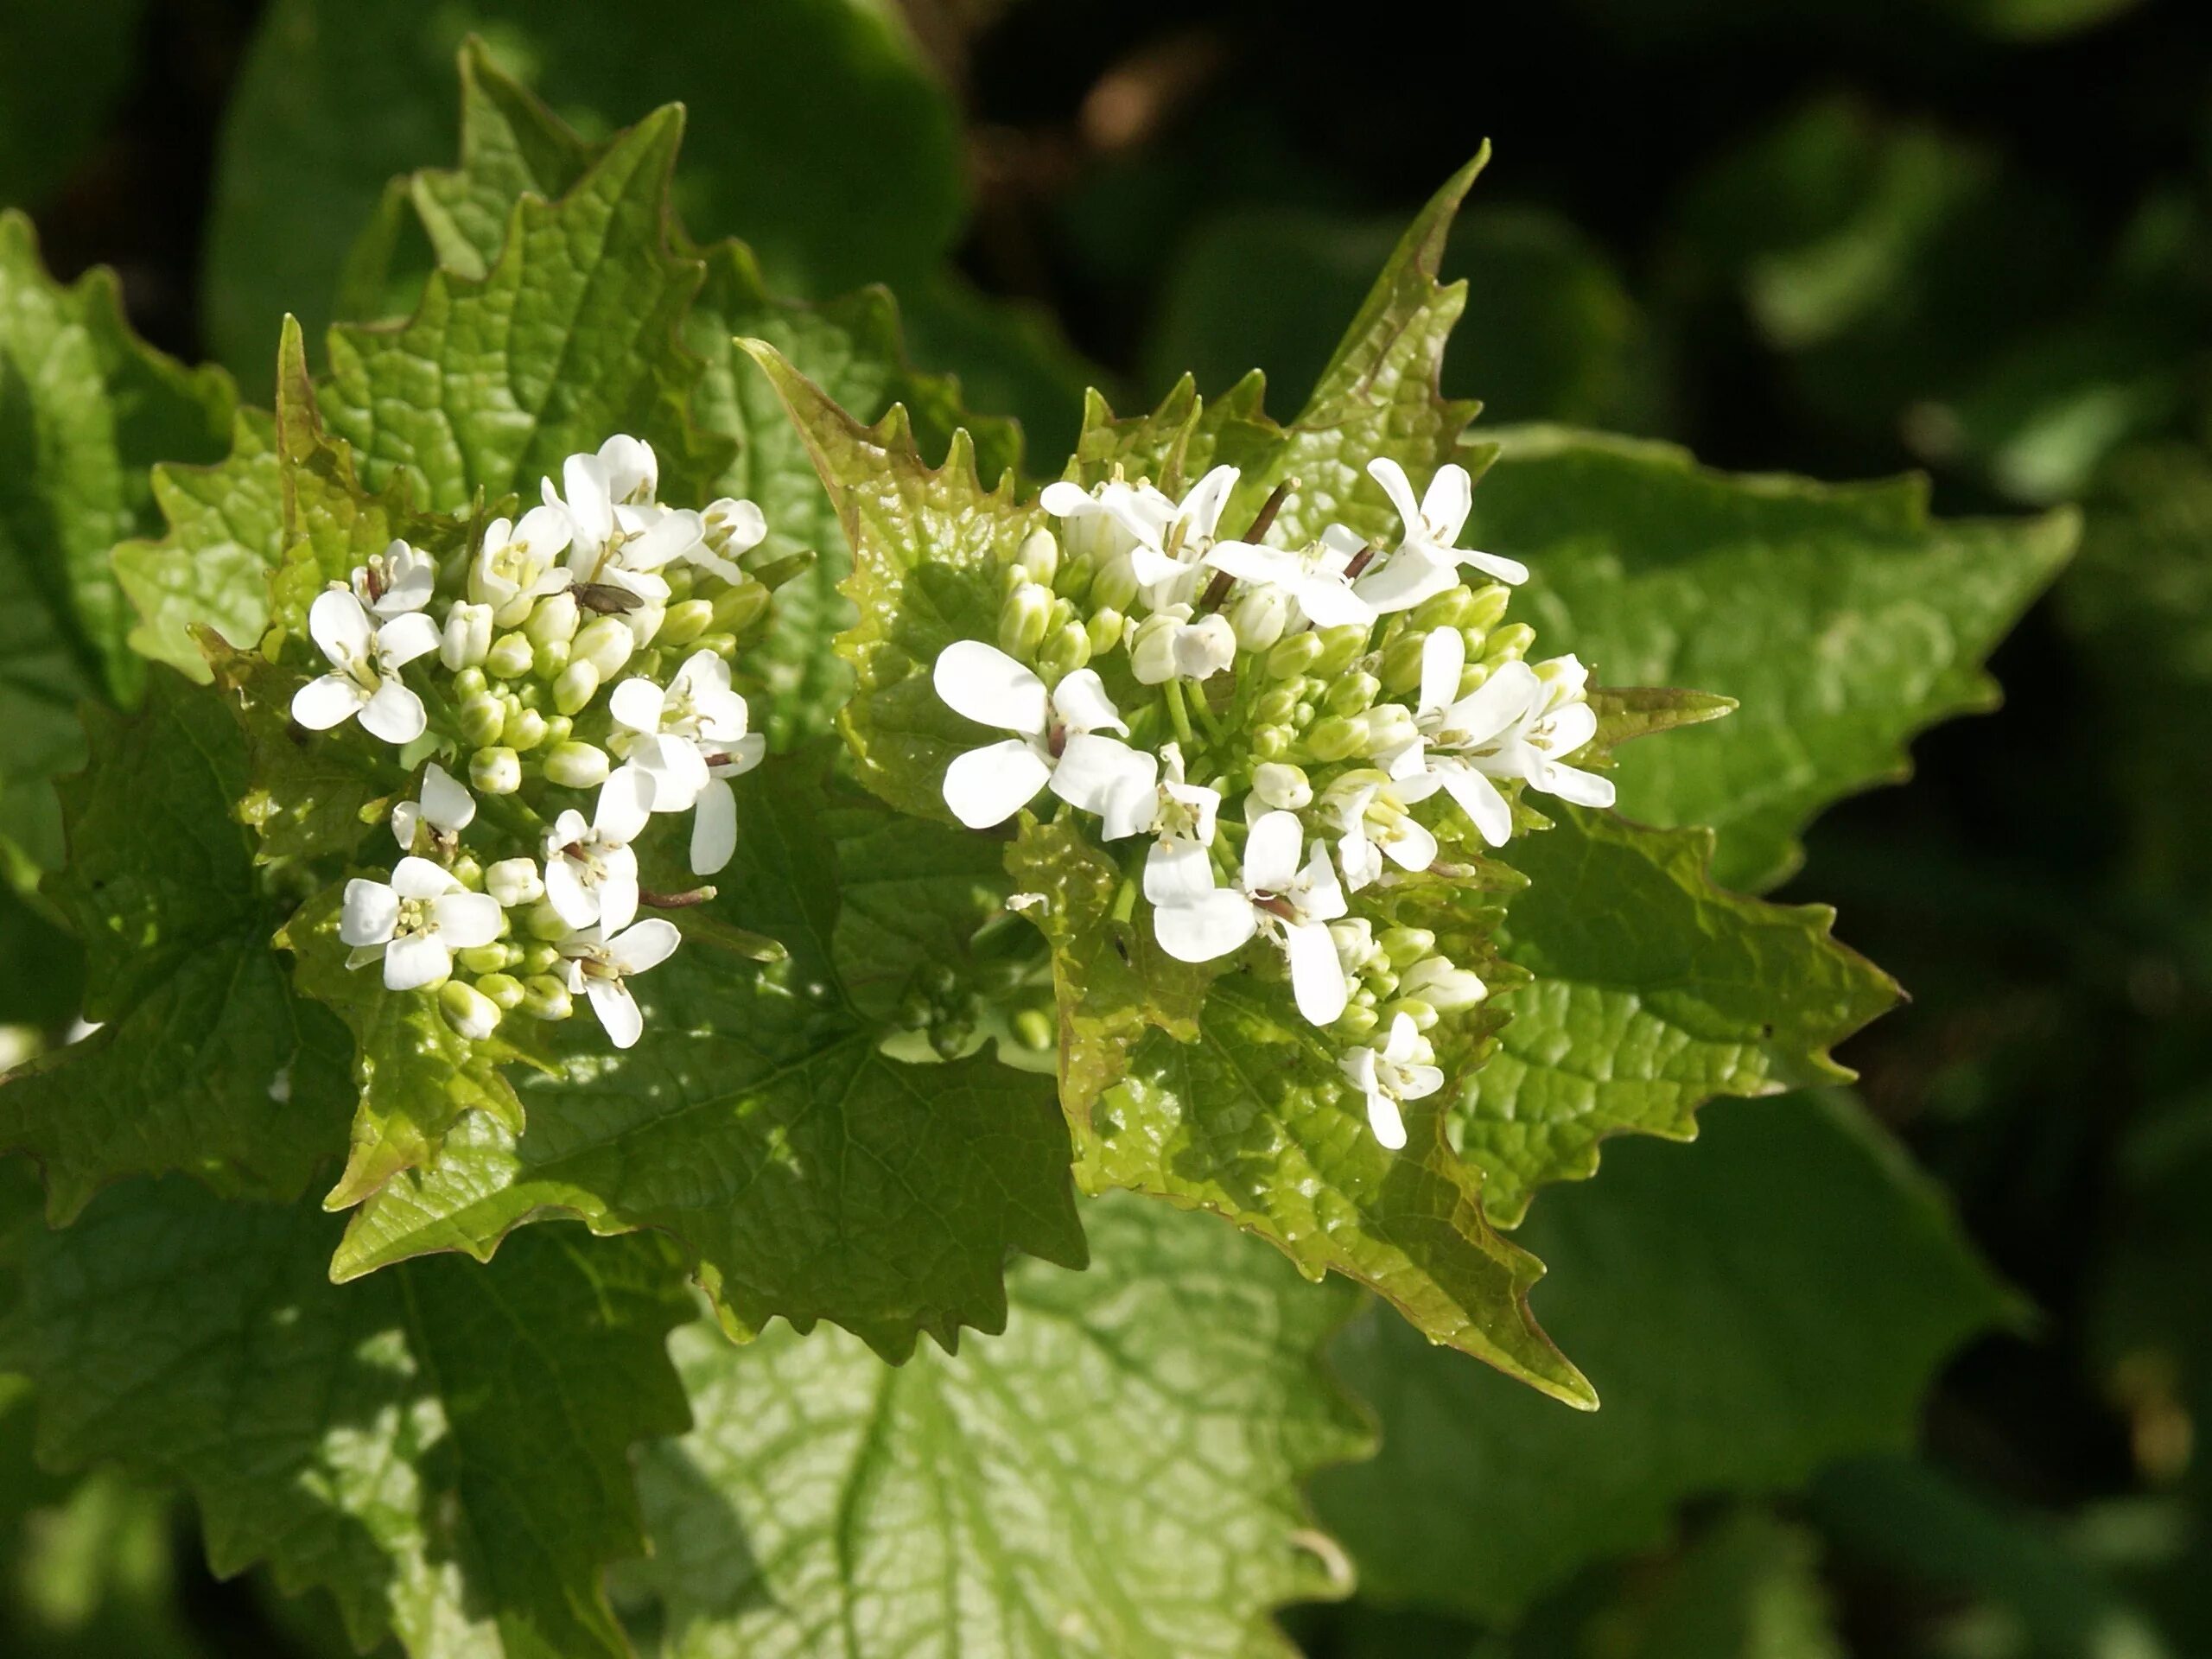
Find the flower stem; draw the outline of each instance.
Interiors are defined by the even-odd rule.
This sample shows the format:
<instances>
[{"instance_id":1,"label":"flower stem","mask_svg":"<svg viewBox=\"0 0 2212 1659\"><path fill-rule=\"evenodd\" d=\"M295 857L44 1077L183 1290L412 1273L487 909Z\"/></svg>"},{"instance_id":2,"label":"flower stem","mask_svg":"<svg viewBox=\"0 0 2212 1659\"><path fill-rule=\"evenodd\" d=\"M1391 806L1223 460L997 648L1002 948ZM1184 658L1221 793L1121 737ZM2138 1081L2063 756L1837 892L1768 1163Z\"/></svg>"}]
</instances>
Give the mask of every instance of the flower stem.
<instances>
[{"instance_id":1,"label":"flower stem","mask_svg":"<svg viewBox=\"0 0 2212 1659\"><path fill-rule=\"evenodd\" d=\"M1179 742L1187 745L1194 741L1180 678L1169 678L1163 688L1169 719Z\"/></svg>"}]
</instances>

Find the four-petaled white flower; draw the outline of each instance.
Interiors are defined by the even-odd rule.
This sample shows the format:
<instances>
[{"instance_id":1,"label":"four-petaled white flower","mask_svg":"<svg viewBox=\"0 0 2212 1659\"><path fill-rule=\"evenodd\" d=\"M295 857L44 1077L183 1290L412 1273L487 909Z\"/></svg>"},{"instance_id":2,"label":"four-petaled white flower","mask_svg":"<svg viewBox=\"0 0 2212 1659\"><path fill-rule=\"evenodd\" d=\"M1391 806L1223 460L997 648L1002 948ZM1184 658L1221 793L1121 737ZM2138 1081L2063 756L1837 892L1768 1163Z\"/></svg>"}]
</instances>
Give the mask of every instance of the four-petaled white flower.
<instances>
[{"instance_id":1,"label":"four-petaled white flower","mask_svg":"<svg viewBox=\"0 0 2212 1659\"><path fill-rule=\"evenodd\" d=\"M470 791L433 761L425 769L417 800L401 800L394 805L391 817L391 826L403 853L426 850L416 844L425 825L430 831L429 842L450 844L474 820L478 807Z\"/></svg>"},{"instance_id":2,"label":"four-petaled white flower","mask_svg":"<svg viewBox=\"0 0 2212 1659\"><path fill-rule=\"evenodd\" d=\"M748 708L743 696L732 689L730 665L712 652L702 650L685 659L665 689L642 677L626 679L615 687L609 702L615 724L626 736L627 761L652 779L653 811L671 814L690 810L709 789L715 773L709 758L727 767L725 777L749 769L765 754L765 738L748 733Z\"/></svg>"},{"instance_id":3,"label":"four-petaled white flower","mask_svg":"<svg viewBox=\"0 0 2212 1659\"><path fill-rule=\"evenodd\" d=\"M931 675L937 695L957 714L1017 735L957 756L947 769L943 796L957 819L971 829L987 829L1007 820L1049 785L1060 798L1105 817L1107 839L1137 834L1147 825L1157 772L1156 758L1099 733L1128 731L1095 671L1084 668L1067 675L1050 694L1035 673L1001 651L981 641L957 640L940 652Z\"/></svg>"},{"instance_id":4,"label":"four-petaled white flower","mask_svg":"<svg viewBox=\"0 0 2212 1659\"><path fill-rule=\"evenodd\" d=\"M1132 485L1116 477L1088 492L1072 481L1062 480L1046 486L1039 500L1045 512L1064 521L1063 538L1071 553L1103 563L1132 551L1145 537L1129 527L1133 524L1147 526L1165 523L1175 514L1176 504L1146 480Z\"/></svg>"},{"instance_id":5,"label":"four-petaled white flower","mask_svg":"<svg viewBox=\"0 0 2212 1659\"><path fill-rule=\"evenodd\" d=\"M543 480L543 491L545 505L564 510L572 531L566 560L576 582L619 588L656 613L670 598L669 583L659 573L669 563L692 555L706 531L701 513L662 508L653 501L658 482L657 460L648 444L621 435L608 440L595 454L575 454L564 463L561 489Z\"/></svg>"},{"instance_id":6,"label":"four-petaled white flower","mask_svg":"<svg viewBox=\"0 0 2212 1659\"><path fill-rule=\"evenodd\" d=\"M1373 623L1378 613L1375 606L1354 590L1344 572L1358 544L1346 547L1339 538L1327 537L1308 550L1292 550L1238 542L1217 542L1205 556L1205 563L1245 582L1282 589L1316 627Z\"/></svg>"},{"instance_id":7,"label":"four-petaled white flower","mask_svg":"<svg viewBox=\"0 0 2212 1659\"><path fill-rule=\"evenodd\" d=\"M1355 892L1370 886L1382 876L1384 855L1407 871L1423 871L1434 862L1440 848L1434 835L1405 810L1434 792L1443 781L1433 773L1417 773L1400 780L1370 772L1349 774L1332 793L1340 831L1337 853L1346 886Z\"/></svg>"},{"instance_id":8,"label":"four-petaled white flower","mask_svg":"<svg viewBox=\"0 0 2212 1659\"><path fill-rule=\"evenodd\" d=\"M582 929L596 925L611 931L620 931L633 918L639 901L638 862L632 845L649 821L653 786L651 779L632 766L624 766L613 772L602 785L590 824L574 808L563 812L543 838L543 884L548 901L570 928Z\"/></svg>"},{"instance_id":9,"label":"four-petaled white flower","mask_svg":"<svg viewBox=\"0 0 2212 1659\"><path fill-rule=\"evenodd\" d=\"M1326 924L1347 913L1345 894L1321 839L1313 839L1304 867L1299 861L1305 833L1296 813L1277 810L1259 816L1249 832L1237 892L1213 887L1211 869L1185 857L1163 864L1158 880L1148 859L1146 893L1154 906L1154 934L1169 955L1191 963L1213 960L1239 948L1257 932L1285 950L1300 1014L1315 1026L1327 1026L1342 1014L1349 995L1335 942Z\"/></svg>"},{"instance_id":10,"label":"four-petaled white flower","mask_svg":"<svg viewBox=\"0 0 2212 1659\"><path fill-rule=\"evenodd\" d=\"M1559 659L1549 681L1522 662L1503 664L1481 686L1464 698L1456 696L1465 664L1465 639L1456 629L1442 627L1431 632L1424 644L1421 694L1414 721L1420 737L1389 760L1389 772L1401 787L1425 775L1440 782L1491 846L1503 846L1512 834L1512 810L1493 779L1522 779L1531 786L1586 806L1611 806L1615 792L1611 780L1560 762L1595 736L1596 717L1582 697L1586 672L1573 657Z\"/></svg>"},{"instance_id":11,"label":"four-petaled white flower","mask_svg":"<svg viewBox=\"0 0 2212 1659\"><path fill-rule=\"evenodd\" d=\"M347 883L340 910L340 938L352 949L347 966L356 969L381 959L385 988L399 992L435 985L451 974L453 952L494 942L503 927L501 907L489 895L467 891L448 870L426 859L411 855L400 859L388 884L357 877Z\"/></svg>"},{"instance_id":12,"label":"four-petaled white flower","mask_svg":"<svg viewBox=\"0 0 2212 1659\"><path fill-rule=\"evenodd\" d=\"M378 624L350 590L333 588L318 595L309 610L308 631L334 670L299 689L290 706L291 718L311 730L328 730L358 715L364 728L384 741L404 746L423 734L428 721L421 697L402 682L399 672L404 665L438 650L440 628L426 613L412 610Z\"/></svg>"},{"instance_id":13,"label":"four-petaled white flower","mask_svg":"<svg viewBox=\"0 0 2212 1659\"><path fill-rule=\"evenodd\" d=\"M722 498L708 505L702 515L702 539L687 553L688 561L734 585L742 582L747 575L736 558L762 543L768 531L763 510L749 499Z\"/></svg>"},{"instance_id":14,"label":"four-petaled white flower","mask_svg":"<svg viewBox=\"0 0 2212 1659\"><path fill-rule=\"evenodd\" d=\"M435 576L435 561L402 539L393 539L381 554L372 555L351 573L351 588L357 599L377 617L386 619L423 609L432 596Z\"/></svg>"},{"instance_id":15,"label":"four-petaled white flower","mask_svg":"<svg viewBox=\"0 0 2212 1659\"><path fill-rule=\"evenodd\" d=\"M574 581L574 573L557 561L569 547L573 535L569 515L557 504L532 508L518 522L503 518L491 521L468 575L468 594L473 602L491 607L495 625L511 629L525 622L538 599L563 590Z\"/></svg>"},{"instance_id":16,"label":"four-petaled white flower","mask_svg":"<svg viewBox=\"0 0 2212 1659\"><path fill-rule=\"evenodd\" d=\"M1341 1071L1365 1094L1370 1125L1379 1144L1393 1151L1404 1147L1407 1139L1401 1108L1402 1103L1433 1095L1443 1086L1444 1074L1433 1063L1429 1046L1409 1014L1400 1013L1393 1020L1388 1040L1381 1049L1365 1046L1352 1049L1340 1058Z\"/></svg>"},{"instance_id":17,"label":"four-petaled white flower","mask_svg":"<svg viewBox=\"0 0 2212 1659\"><path fill-rule=\"evenodd\" d=\"M567 986L571 994L585 995L614 1046L626 1049L636 1044L643 1030L643 1016L626 981L659 964L671 956L681 938L676 925L663 918L652 917L610 937L598 927L563 942L557 948L567 962Z\"/></svg>"},{"instance_id":18,"label":"four-petaled white flower","mask_svg":"<svg viewBox=\"0 0 2212 1659\"><path fill-rule=\"evenodd\" d=\"M1448 462L1439 469L1418 505L1403 467L1387 456L1370 460L1367 471L1382 487L1402 520L1402 537L1394 553L1357 579L1356 590L1381 613L1406 610L1459 583L1459 567L1464 563L1504 583L1516 585L1528 580L1528 568L1510 557L1455 547L1471 506L1471 478L1464 467ZM1338 541L1350 533L1331 529Z\"/></svg>"}]
</instances>

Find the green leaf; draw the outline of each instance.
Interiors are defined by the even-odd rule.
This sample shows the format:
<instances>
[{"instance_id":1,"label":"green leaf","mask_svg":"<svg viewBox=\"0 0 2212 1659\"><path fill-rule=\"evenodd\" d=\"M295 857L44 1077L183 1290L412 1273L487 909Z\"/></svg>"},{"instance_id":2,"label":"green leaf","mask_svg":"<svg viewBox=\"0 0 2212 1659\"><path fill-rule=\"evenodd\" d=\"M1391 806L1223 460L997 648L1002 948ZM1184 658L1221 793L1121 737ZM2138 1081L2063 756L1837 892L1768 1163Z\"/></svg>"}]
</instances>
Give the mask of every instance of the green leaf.
<instances>
[{"instance_id":1,"label":"green leaf","mask_svg":"<svg viewBox=\"0 0 2212 1659\"><path fill-rule=\"evenodd\" d=\"M1914 480L1846 486L1708 472L1671 447L1570 431L1513 433L1477 493L1467 537L1474 545L1525 560L1535 575L1516 602L1549 652L1575 652L1605 683L1692 686L1738 701L1731 719L1624 753L1616 776L1623 812L1663 825L1713 824L1721 832L1715 878L1739 889L1769 887L1796 868L1803 826L1840 797L1906 775L1906 742L1940 720L1993 707L1998 695L1981 663L2067 560L2076 534L2071 512L2019 521L1934 521L1927 515L1925 484Z\"/></svg>"},{"instance_id":2,"label":"green leaf","mask_svg":"<svg viewBox=\"0 0 2212 1659\"><path fill-rule=\"evenodd\" d=\"M683 99L690 109L695 137L677 191L687 220L705 231L747 237L779 289L822 295L876 279L904 280L935 265L965 216L958 115L891 8L804 0L755 0L741 8L688 3L609 47L605 10L575 0L388 0L373 7L340 7L323 0L281 0L266 12L232 99L218 176L208 251L209 331L223 359L260 376L267 340L287 309L320 324L353 238L391 175L442 161L453 147L448 68L467 33L485 35L495 56L586 132L612 132L645 109ZM332 108L375 110L374 123L331 123Z\"/></svg>"},{"instance_id":3,"label":"green leaf","mask_svg":"<svg viewBox=\"0 0 2212 1659\"><path fill-rule=\"evenodd\" d=\"M1081 1275L1023 1263L1008 1276L1012 1309L1005 1333L893 1370L849 1338L776 1332L739 1349L702 1327L678 1334L675 1351L700 1425L690 1436L652 1447L639 1472L656 1555L639 1575L663 1594L671 1659L772 1659L832 1650L874 1656L1059 1654L1134 1659L1294 1653L1264 1617L1282 1601L1342 1595L1350 1586L1336 1548L1312 1529L1298 1485L1318 1465L1359 1454L1367 1441L1358 1414L1318 1366L1318 1347L1344 1314L1348 1294L1317 1293L1265 1249L1161 1207L1122 1198L1085 1206L1096 1255Z\"/></svg>"},{"instance_id":4,"label":"green leaf","mask_svg":"<svg viewBox=\"0 0 2212 1659\"><path fill-rule=\"evenodd\" d=\"M23 1297L6 1331L5 1358L38 1385L41 1459L59 1467L105 1461L189 1487L199 1502L211 1567L225 1577L265 1560L288 1592L321 1586L334 1594L357 1646L392 1632L416 1656L466 1652L548 1659L630 1654L597 1580L602 1567L643 1546L628 1454L632 1441L681 1432L688 1414L664 1341L693 1308L664 1253L650 1239L593 1243L577 1229L541 1229L497 1264L430 1261L358 1287L333 1287L322 1270L335 1226L308 1204L281 1208L220 1202L175 1180L117 1188L68 1230L33 1240L23 1267Z\"/></svg>"},{"instance_id":5,"label":"green leaf","mask_svg":"<svg viewBox=\"0 0 2212 1659\"><path fill-rule=\"evenodd\" d=\"M1618 1659L1846 1659L1847 1651L1832 1622L1829 1599L1819 1576L1820 1541L1804 1529L1757 1510L1745 1509L1724 1516L1655 1574L1625 1583L1621 1599L1589 1621L1589 1640Z\"/></svg>"},{"instance_id":6,"label":"green leaf","mask_svg":"<svg viewBox=\"0 0 2212 1659\"><path fill-rule=\"evenodd\" d=\"M706 922L671 961L637 983L647 1033L636 1048L613 1055L588 1020L556 1029L551 1041L557 1076L526 1079L519 1090L527 1126L518 1136L481 1112L455 1125L435 1167L397 1175L356 1214L333 1268L344 1279L430 1250L461 1250L484 1259L515 1226L555 1210L579 1214L598 1232L663 1230L682 1244L734 1334L753 1335L779 1313L804 1330L825 1318L853 1330L889 1358L904 1359L924 1331L950 1349L963 1324L995 1331L1005 1320L1004 1263L1010 1249L1073 1266L1084 1257L1069 1179L1066 1135L1049 1078L1015 1071L981 1055L945 1065L909 1065L880 1052L881 1026L864 1016L837 978L837 852L810 760L777 761L739 780L738 858L715 879L721 899L689 916ZM720 920L782 940L791 958L766 973L710 936Z\"/></svg>"},{"instance_id":7,"label":"green leaf","mask_svg":"<svg viewBox=\"0 0 2212 1659\"><path fill-rule=\"evenodd\" d=\"M38 207L100 139L138 64L138 49L145 0L16 0L0 18L0 206Z\"/></svg>"},{"instance_id":8,"label":"green leaf","mask_svg":"<svg viewBox=\"0 0 2212 1659\"><path fill-rule=\"evenodd\" d=\"M296 996L270 940L288 906L267 890L254 863L254 836L231 816L245 775L245 747L220 699L162 671L153 676L145 708L130 718L88 709L94 763L62 784L71 858L48 893L87 946L91 972L83 1011L101 1030L31 1065L0 1087L0 1150L29 1152L44 1170L49 1215L59 1224L76 1216L98 1188L124 1175L187 1170L223 1193L290 1198L342 1144L347 1107L345 1034L324 1010Z\"/></svg>"},{"instance_id":9,"label":"green leaf","mask_svg":"<svg viewBox=\"0 0 2212 1659\"><path fill-rule=\"evenodd\" d=\"M1510 899L1499 943L1505 959L1526 969L1533 982L1499 990L1492 1006L1509 1014L1494 1055L1476 1076L1452 1116L1456 1145L1484 1173L1484 1210L1499 1225L1516 1224L1538 1185L1588 1178L1597 1168L1601 1141L1620 1133L1692 1138L1697 1107L1717 1096L1762 1096L1852 1077L1827 1051L1894 1004L1899 993L1885 975L1829 937L1834 912L1825 906L1778 906L1722 891L1707 876L1711 831L1647 830L1611 814L1548 803L1553 830L1516 838L1503 854L1529 883Z\"/></svg>"},{"instance_id":10,"label":"green leaf","mask_svg":"<svg viewBox=\"0 0 2212 1659\"><path fill-rule=\"evenodd\" d=\"M1382 1418L1383 1452L1374 1464L1325 1473L1315 1491L1323 1518L1350 1546L1368 1593L1504 1621L1588 1562L1659 1541L1678 1503L1707 1493L1788 1491L1834 1459L1910 1444L1932 1371L1967 1336L2005 1315L2011 1306L1973 1255L1936 1191L1847 1100L1818 1095L1712 1113L1695 1147L1624 1144L1609 1161L1605 1179L1552 1196L1522 1230L1556 1270L1542 1298L1545 1317L1606 1392L1607 1409L1587 1416L1560 1412L1384 1318L1360 1320L1337 1348L1345 1374Z\"/></svg>"},{"instance_id":11,"label":"green leaf","mask_svg":"<svg viewBox=\"0 0 2212 1659\"><path fill-rule=\"evenodd\" d=\"M29 219L0 212L0 836L48 869L60 859L59 817L48 780L83 761L74 705L82 699L129 700L137 693L141 665L124 645L128 613L107 558L115 542L151 530L155 518L147 471L156 460L214 460L231 423L234 396L219 370L189 371L139 342L127 327L113 273L97 270L69 289L53 283L42 270Z\"/></svg>"}]
</instances>

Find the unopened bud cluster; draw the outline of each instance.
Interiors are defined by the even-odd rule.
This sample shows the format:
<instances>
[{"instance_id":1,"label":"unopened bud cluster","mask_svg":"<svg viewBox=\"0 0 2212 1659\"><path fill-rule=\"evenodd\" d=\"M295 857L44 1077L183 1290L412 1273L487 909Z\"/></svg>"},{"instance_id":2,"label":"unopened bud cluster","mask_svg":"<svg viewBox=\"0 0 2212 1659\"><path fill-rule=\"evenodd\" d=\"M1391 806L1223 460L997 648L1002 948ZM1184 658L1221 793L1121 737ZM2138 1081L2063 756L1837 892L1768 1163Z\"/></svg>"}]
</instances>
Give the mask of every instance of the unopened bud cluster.
<instances>
[{"instance_id":1,"label":"unopened bud cluster","mask_svg":"<svg viewBox=\"0 0 2212 1659\"><path fill-rule=\"evenodd\" d=\"M557 1021L586 999L618 1047L636 1042L643 1019L626 980L667 959L681 934L667 917L637 918L640 907L678 909L712 895L710 887L661 896L640 889L638 847L657 825L690 817L690 869L708 876L726 866L736 845L736 804L728 779L757 765L765 748L730 675L739 642L766 613L771 587L744 561L766 535L762 514L750 501L722 500L699 512L658 503L657 458L643 441L617 435L594 454L575 454L519 520L495 519L448 566L399 540L315 599L308 626L328 669L294 696L293 719L317 732L352 721L421 766L416 785L390 814L399 852L388 879L349 881L339 924L353 968L378 963L388 988L432 996L455 1030L480 1040L512 1014Z\"/></svg>"},{"instance_id":2,"label":"unopened bud cluster","mask_svg":"<svg viewBox=\"0 0 2212 1659\"><path fill-rule=\"evenodd\" d=\"M1443 1086L1431 1033L1484 1000L1482 980L1452 959L1452 941L1411 922L1414 877L1439 866L1446 844L1503 846L1515 831L1515 798L1529 788L1586 804L1611 805L1611 784L1569 763L1597 734L1583 665L1571 656L1529 664L1534 630L1506 619L1510 588L1528 575L1516 561L1456 546L1472 504L1470 474L1447 463L1419 500L1398 463L1378 456L1368 467L1402 521L1388 547L1334 524L1302 546L1274 545L1272 529L1290 485L1276 491L1233 539L1220 531L1239 473L1217 467L1178 501L1144 480L1049 486L1040 501L1049 520L1015 548L1004 569L996 638L950 644L932 665L938 695L956 711L1009 736L955 758L943 782L947 805L971 828L1000 824L1048 790L1123 859L1130 900L1141 891L1160 947L1185 962L1212 961L1263 940L1286 965L1299 1011L1339 1045L1342 1071L1366 1096L1372 1129L1386 1147L1405 1144L1401 1104Z\"/></svg>"}]
</instances>

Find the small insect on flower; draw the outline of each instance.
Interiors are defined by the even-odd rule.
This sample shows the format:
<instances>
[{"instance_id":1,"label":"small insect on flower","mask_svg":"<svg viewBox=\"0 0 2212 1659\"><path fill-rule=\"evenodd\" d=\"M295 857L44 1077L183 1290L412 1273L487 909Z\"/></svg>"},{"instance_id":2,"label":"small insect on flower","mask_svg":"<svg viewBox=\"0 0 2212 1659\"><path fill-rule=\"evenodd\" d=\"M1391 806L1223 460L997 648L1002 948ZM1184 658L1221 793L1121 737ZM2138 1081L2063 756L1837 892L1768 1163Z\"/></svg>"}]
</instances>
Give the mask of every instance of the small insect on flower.
<instances>
[{"instance_id":1,"label":"small insect on flower","mask_svg":"<svg viewBox=\"0 0 2212 1659\"><path fill-rule=\"evenodd\" d=\"M290 706L292 718L310 730L327 730L359 715L362 728L384 741L404 746L423 734L428 721L422 698L400 680L403 667L439 649L440 630L428 615L413 610L378 624L352 591L333 588L318 595L309 611L308 631L334 670L299 689Z\"/></svg>"},{"instance_id":2,"label":"small insect on flower","mask_svg":"<svg viewBox=\"0 0 2212 1659\"><path fill-rule=\"evenodd\" d=\"M426 859L412 856L401 858L388 883L361 878L348 880L344 894L339 931L340 941L352 948L347 965L354 969L381 960L385 988L398 992L436 985L451 975L454 952L490 944L499 937L503 923L499 903L486 894L468 892L449 871Z\"/></svg>"}]
</instances>

